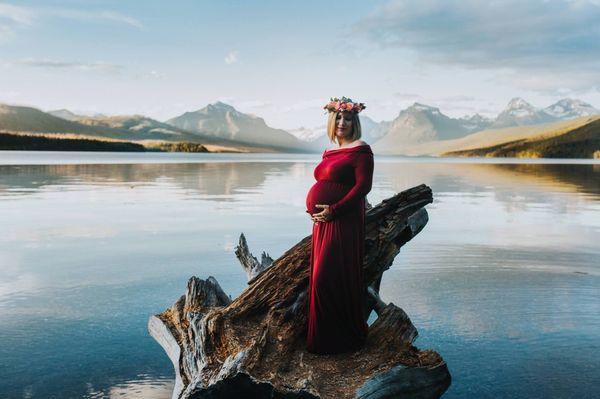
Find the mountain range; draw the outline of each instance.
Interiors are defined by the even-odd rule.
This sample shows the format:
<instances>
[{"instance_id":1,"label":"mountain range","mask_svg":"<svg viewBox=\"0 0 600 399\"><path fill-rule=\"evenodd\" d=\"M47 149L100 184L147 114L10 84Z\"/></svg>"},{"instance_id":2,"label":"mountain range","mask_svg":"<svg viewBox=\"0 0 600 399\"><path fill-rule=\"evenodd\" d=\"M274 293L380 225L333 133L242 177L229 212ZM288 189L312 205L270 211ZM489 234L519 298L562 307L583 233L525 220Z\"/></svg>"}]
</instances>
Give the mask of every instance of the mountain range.
<instances>
[{"instance_id":1,"label":"mountain range","mask_svg":"<svg viewBox=\"0 0 600 399\"><path fill-rule=\"evenodd\" d=\"M260 144L279 148L283 150L299 150L306 147L306 143L284 130L269 127L262 118L249 114L239 112L232 106L219 101L196 111L188 112L166 121L166 123L186 131L216 138L224 139L246 144Z\"/></svg>"},{"instance_id":2,"label":"mountain range","mask_svg":"<svg viewBox=\"0 0 600 399\"><path fill-rule=\"evenodd\" d=\"M400 111L397 117L390 121L376 122L366 116L361 116L361 122L363 133L363 138L377 150L383 153L402 154L408 149L422 144L457 139L478 132L490 129L497 129L522 126L529 126L577 118L583 116L600 114L600 110L580 100L565 98L545 108L537 108L520 97L515 97L509 101L506 107L494 118L485 117L477 113L458 118L452 118L442 113L439 108L416 102L407 108ZM320 148L331 146L325 136L325 124L311 129L304 127L290 131L301 140L313 142Z\"/></svg>"},{"instance_id":3,"label":"mountain range","mask_svg":"<svg viewBox=\"0 0 600 399\"><path fill-rule=\"evenodd\" d=\"M219 145L226 147L244 146L248 151L289 152L321 152L328 147L333 147L326 136L325 125L309 128L303 127L289 131L269 127L261 117L240 112L230 105L220 102L215 102L195 111L187 112L163 122L140 115L109 116L98 114L92 116L80 115L65 109L43 112L35 108L0 104L0 130L11 132L24 132L50 134L75 134L124 140L141 141L153 140L175 142L185 141ZM542 125L599 114L599 110L581 100L565 98L545 108L537 108L518 96L509 101L506 107L494 119L477 114L454 118L445 115L439 108L416 102L401 111L394 120L377 122L365 115L361 115L361 123L364 140L371 144L375 152L386 154L415 154L415 149L447 143L464 138L479 132L488 131L498 132L510 128ZM498 139L502 132L483 136Z\"/></svg>"},{"instance_id":4,"label":"mountain range","mask_svg":"<svg viewBox=\"0 0 600 399\"><path fill-rule=\"evenodd\" d=\"M477 114L460 118L452 118L442 114L438 108L416 103L401 111L395 119L389 122L380 122L382 129L387 131L385 135L374 143L373 150L386 154L410 154L415 155L414 148L423 148L423 144L442 142L459 139L482 131L523 126L531 126L572 119L596 114L600 114L600 110L596 109L592 106L579 100L569 99L563 99L543 109L536 108L521 98L517 97L510 100L506 107L494 118L487 118Z\"/></svg>"}]
</instances>

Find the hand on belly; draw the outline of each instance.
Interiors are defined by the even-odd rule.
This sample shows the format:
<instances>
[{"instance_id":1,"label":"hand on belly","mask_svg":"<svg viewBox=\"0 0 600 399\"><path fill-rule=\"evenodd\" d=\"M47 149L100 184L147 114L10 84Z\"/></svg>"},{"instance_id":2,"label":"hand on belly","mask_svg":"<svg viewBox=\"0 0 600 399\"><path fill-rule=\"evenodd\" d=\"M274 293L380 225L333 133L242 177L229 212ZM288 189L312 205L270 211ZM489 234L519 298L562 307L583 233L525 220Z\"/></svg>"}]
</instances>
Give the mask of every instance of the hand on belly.
<instances>
[{"instance_id":1,"label":"hand on belly","mask_svg":"<svg viewBox=\"0 0 600 399\"><path fill-rule=\"evenodd\" d=\"M334 182L321 180L316 182L309 191L306 200L306 204L307 212L312 215L313 214L322 212L323 208L316 207L316 205L330 205L340 200L349 191L350 187Z\"/></svg>"}]
</instances>

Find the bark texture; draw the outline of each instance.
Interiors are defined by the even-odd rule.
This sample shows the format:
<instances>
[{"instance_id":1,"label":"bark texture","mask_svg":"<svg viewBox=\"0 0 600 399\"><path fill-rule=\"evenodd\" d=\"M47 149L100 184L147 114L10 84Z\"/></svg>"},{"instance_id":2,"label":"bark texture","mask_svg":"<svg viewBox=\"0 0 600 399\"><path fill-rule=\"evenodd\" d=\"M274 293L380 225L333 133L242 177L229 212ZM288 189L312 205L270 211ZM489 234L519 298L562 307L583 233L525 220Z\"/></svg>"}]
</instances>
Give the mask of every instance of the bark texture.
<instances>
[{"instance_id":1,"label":"bark texture","mask_svg":"<svg viewBox=\"0 0 600 399\"><path fill-rule=\"evenodd\" d=\"M311 236L306 237L274 261L264 253L260 262L252 256L242 234L236 253L249 279L247 289L232 301L212 276L204 280L193 276L188 282L186 293L169 308L149 320L149 332L163 347L174 364L176 376L173 398L237 398L242 397L265 398L436 398L442 395L450 384L450 375L446 364L439 354L430 350L420 350L413 345L418 333L407 314L393 303L385 304L378 295L383 272L389 268L403 245L417 235L427 223L428 216L424 206L432 201L431 189L423 184L397 194L368 209L366 215L365 257L363 267L369 295L367 314L374 310L378 317L370 327L367 342L358 352L332 355L315 355L305 351L306 322Z\"/></svg>"}]
</instances>

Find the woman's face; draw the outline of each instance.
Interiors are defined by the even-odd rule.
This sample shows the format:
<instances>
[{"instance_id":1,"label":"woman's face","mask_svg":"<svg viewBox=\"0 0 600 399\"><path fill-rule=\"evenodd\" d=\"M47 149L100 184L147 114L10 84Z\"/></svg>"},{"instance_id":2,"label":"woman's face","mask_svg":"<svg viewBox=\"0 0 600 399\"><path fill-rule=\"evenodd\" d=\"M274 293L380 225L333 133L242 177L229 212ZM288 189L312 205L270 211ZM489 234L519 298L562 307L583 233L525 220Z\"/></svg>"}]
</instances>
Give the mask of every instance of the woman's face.
<instances>
[{"instance_id":1,"label":"woman's face","mask_svg":"<svg viewBox=\"0 0 600 399\"><path fill-rule=\"evenodd\" d=\"M342 111L337 114L336 119L336 136L339 137L346 138L350 134L352 127L352 115L350 112Z\"/></svg>"}]
</instances>

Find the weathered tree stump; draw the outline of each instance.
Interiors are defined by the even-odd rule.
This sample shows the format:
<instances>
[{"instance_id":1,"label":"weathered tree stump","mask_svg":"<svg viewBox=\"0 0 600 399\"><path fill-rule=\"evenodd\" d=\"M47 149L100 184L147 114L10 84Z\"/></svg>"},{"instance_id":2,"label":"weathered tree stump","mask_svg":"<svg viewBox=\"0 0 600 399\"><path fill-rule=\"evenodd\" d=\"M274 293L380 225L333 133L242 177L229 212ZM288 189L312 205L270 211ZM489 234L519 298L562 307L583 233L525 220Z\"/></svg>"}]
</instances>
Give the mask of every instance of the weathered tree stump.
<instances>
[{"instance_id":1,"label":"weathered tree stump","mask_svg":"<svg viewBox=\"0 0 600 399\"><path fill-rule=\"evenodd\" d=\"M173 398L370 398L436 398L442 395L450 384L450 375L444 360L435 351L418 349L412 345L418 333L406 313L394 304L384 304L378 293L383 272L389 268L402 246L420 232L429 220L424 205L432 202L431 188L423 184L402 192L367 210L364 273L369 295L367 315L374 309L378 316L370 327L366 344L356 352L332 355L316 355L305 351L307 299L311 245L311 236L306 237L274 261L264 253L260 262L250 254L242 234L236 253L248 275L248 287L234 301L227 296L213 277L204 280L194 277L189 279L186 293L168 309L149 319L149 332L164 348L174 365L176 376Z\"/></svg>"}]
</instances>

